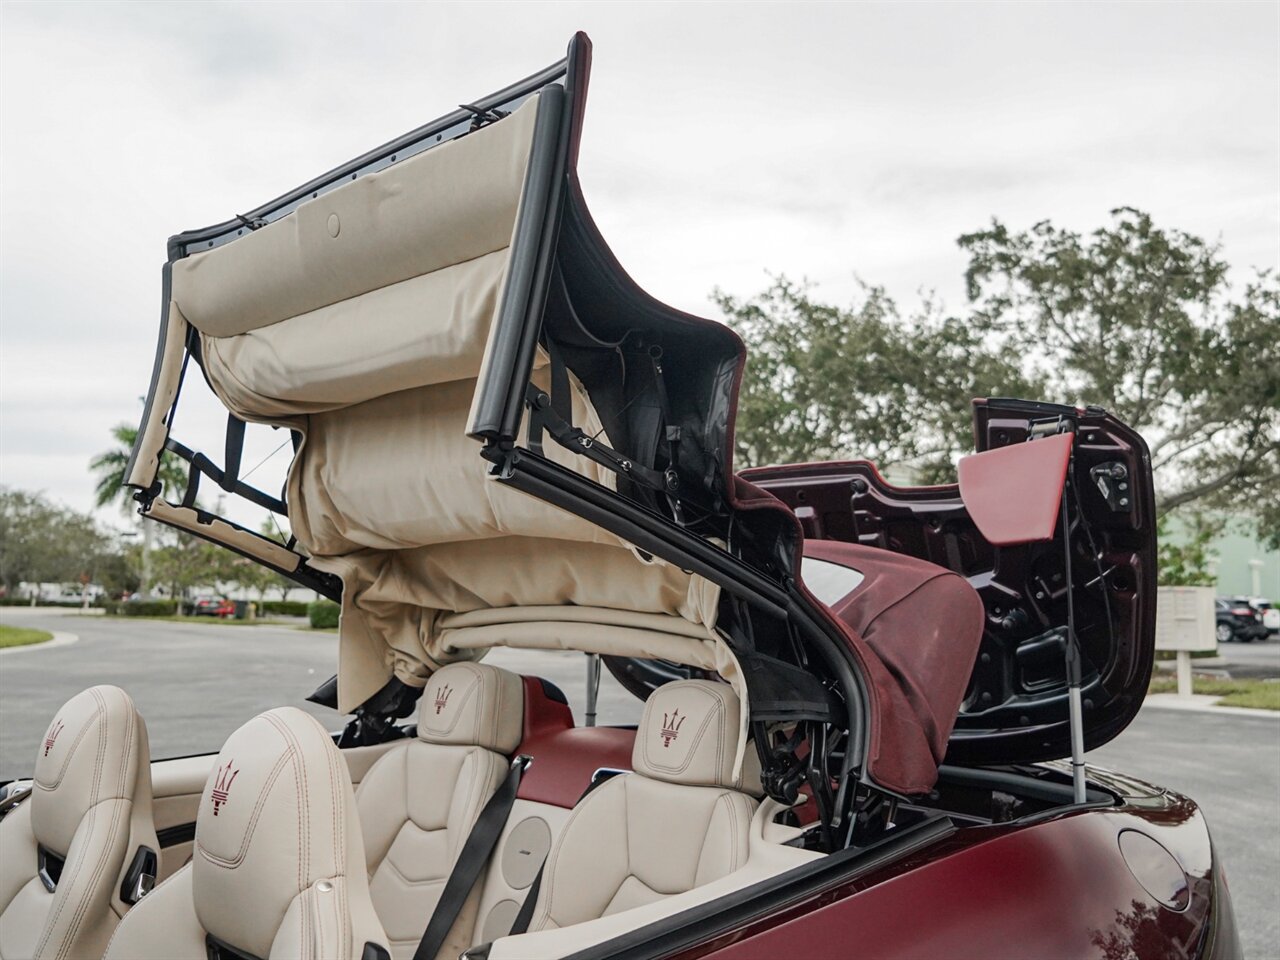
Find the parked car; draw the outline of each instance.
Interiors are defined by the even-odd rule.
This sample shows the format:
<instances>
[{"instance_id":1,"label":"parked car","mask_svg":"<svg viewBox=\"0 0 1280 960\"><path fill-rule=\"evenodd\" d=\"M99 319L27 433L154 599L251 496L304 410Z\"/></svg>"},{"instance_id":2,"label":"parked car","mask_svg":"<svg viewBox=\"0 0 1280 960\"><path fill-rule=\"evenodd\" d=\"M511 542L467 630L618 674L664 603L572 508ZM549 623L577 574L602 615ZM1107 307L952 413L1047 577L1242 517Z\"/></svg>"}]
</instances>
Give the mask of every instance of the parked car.
<instances>
[{"instance_id":1,"label":"parked car","mask_svg":"<svg viewBox=\"0 0 1280 960\"><path fill-rule=\"evenodd\" d=\"M1243 598L1217 598L1216 603L1216 633L1219 644L1236 641L1247 643L1267 637L1268 631L1263 621L1263 614Z\"/></svg>"},{"instance_id":2,"label":"parked car","mask_svg":"<svg viewBox=\"0 0 1280 960\"><path fill-rule=\"evenodd\" d=\"M352 719L333 740L293 707L250 718L219 755L153 762L151 782L184 798L155 808L160 863L142 876L172 875L125 914L106 957L162 956L175 960L312 953L480 958L1039 957L1234 958L1240 953L1225 877L1202 811L1188 797L1083 763L1082 753L1119 736L1141 708L1154 663L1156 518L1149 451L1141 436L1103 408L997 398L974 401L975 448L954 485L894 487L866 460L733 469L733 427L745 348L731 329L660 304L631 281L593 222L577 174L592 46L578 33L566 58L227 221L169 238L158 351L137 442L124 476L146 518L223 545L341 604L339 674L309 698ZM646 704L640 726L576 726L564 695L551 684L473 661L502 647L583 654L590 711L600 662ZM51 862L67 885L80 860L32 836L30 812L0 821L18 851L0 888L39 892ZM225 445L200 453L169 432L184 393L207 384L230 413ZM292 430L292 461L282 494L252 486L239 471L246 429ZM288 518L288 543L195 507L201 482ZM103 925L114 924L120 891L146 891L125 874L129 854L119 842L95 866ZM184 500L170 503L156 479L162 453L192 465ZM56 717L40 748L51 777L76 741ZM227 684L253 665L227 662Z\"/></svg>"},{"instance_id":3,"label":"parked car","mask_svg":"<svg viewBox=\"0 0 1280 960\"><path fill-rule=\"evenodd\" d=\"M1280 633L1280 608L1269 601L1258 597L1247 598L1249 605L1259 612L1262 617L1262 621L1269 635Z\"/></svg>"},{"instance_id":4,"label":"parked car","mask_svg":"<svg viewBox=\"0 0 1280 960\"><path fill-rule=\"evenodd\" d=\"M190 610L193 616L208 616L220 618L228 618L234 615L235 611L234 603L227 598L212 596L204 596L196 599L191 603Z\"/></svg>"}]
</instances>

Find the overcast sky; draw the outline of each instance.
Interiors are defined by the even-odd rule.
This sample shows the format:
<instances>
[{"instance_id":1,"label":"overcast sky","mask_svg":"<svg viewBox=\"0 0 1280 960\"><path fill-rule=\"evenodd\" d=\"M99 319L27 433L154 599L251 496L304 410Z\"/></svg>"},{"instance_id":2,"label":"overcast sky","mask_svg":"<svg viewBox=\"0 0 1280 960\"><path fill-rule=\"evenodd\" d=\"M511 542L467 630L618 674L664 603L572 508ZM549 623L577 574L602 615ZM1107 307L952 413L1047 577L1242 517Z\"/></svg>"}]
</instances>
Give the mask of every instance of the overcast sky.
<instances>
[{"instance_id":1,"label":"overcast sky","mask_svg":"<svg viewBox=\"0 0 1280 960\"><path fill-rule=\"evenodd\" d=\"M996 217L1019 228L1044 218L1084 231L1100 226L1115 205L1140 206L1165 224L1219 240L1237 269L1280 266L1280 3L1265 3L555 4L4 4L0 8L0 481L88 509L93 495L87 464L118 421L137 421L153 358L166 237L247 210L358 153L559 59L573 30L586 29L596 45L580 170L593 214L622 262L645 288L675 306L713 317L712 287L749 296L777 272L810 279L832 301L851 298L855 274L886 287L906 305L924 288L959 307L963 264L954 239ZM188 428L216 420L192 413Z\"/></svg>"}]
</instances>

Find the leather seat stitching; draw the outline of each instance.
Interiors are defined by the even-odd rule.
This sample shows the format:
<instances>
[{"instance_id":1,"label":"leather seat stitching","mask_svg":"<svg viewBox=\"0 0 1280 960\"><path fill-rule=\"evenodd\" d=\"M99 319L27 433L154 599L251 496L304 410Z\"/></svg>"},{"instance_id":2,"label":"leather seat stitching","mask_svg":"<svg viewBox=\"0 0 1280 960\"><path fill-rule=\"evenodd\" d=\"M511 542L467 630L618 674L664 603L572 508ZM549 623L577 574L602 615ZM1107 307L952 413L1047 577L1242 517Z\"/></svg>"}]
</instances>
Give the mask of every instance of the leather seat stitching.
<instances>
[{"instance_id":1,"label":"leather seat stitching","mask_svg":"<svg viewBox=\"0 0 1280 960\"><path fill-rule=\"evenodd\" d=\"M112 946L131 917L135 915L135 911L130 910L121 920L113 932L103 956L110 956ZM192 870L189 863L181 867L168 877L158 883L148 896L152 896L183 874L183 872Z\"/></svg>"},{"instance_id":2,"label":"leather seat stitching","mask_svg":"<svg viewBox=\"0 0 1280 960\"><path fill-rule=\"evenodd\" d=\"M60 785L71 763L73 757L80 743L90 730L96 726L98 718L98 710L92 715L74 739L55 780L51 783L42 782L38 777L33 781L44 790L53 791Z\"/></svg>"},{"instance_id":3,"label":"leather seat stitching","mask_svg":"<svg viewBox=\"0 0 1280 960\"><path fill-rule=\"evenodd\" d=\"M644 739L643 750L646 763L655 773L673 776L685 772L692 762L703 737L709 725L716 719L718 714L723 713L723 701L717 703L704 719L697 732L683 762L677 766L657 762L651 759L649 752L650 745L649 738ZM718 782L723 765L719 764L715 776Z\"/></svg>"},{"instance_id":4,"label":"leather seat stitching","mask_svg":"<svg viewBox=\"0 0 1280 960\"><path fill-rule=\"evenodd\" d=\"M68 946L66 940L76 932L75 918L82 910L85 891L76 884L83 876L83 861L89 856L87 840L94 835L92 827L96 820L98 804L97 797L108 739L106 730L101 730L95 761L94 773L90 785L91 806L81 815L68 846L73 844L80 825L88 822L81 845L77 850L75 869L69 874L70 882L60 893L55 893L56 906L52 916L48 919L36 952L37 957L49 942L63 912L75 894L79 893L67 933L60 945L56 956L63 957ZM100 729L99 719L103 712L103 702L98 690L91 688L90 692L97 705L93 720L85 728L86 732L90 726ZM95 878L101 869L100 864L94 872ZM109 854L108 846L103 855Z\"/></svg>"},{"instance_id":5,"label":"leather seat stitching","mask_svg":"<svg viewBox=\"0 0 1280 960\"><path fill-rule=\"evenodd\" d=\"M285 739L287 756L290 761L294 775L295 793L299 814L296 820L298 842L297 881L297 893L301 894L309 887L311 851L311 809L309 798L307 770L302 762L302 752L300 742L290 727L271 713L266 713L265 718Z\"/></svg>"},{"instance_id":6,"label":"leather seat stitching","mask_svg":"<svg viewBox=\"0 0 1280 960\"><path fill-rule=\"evenodd\" d=\"M276 762L269 774L264 786L257 799L239 849L234 857L230 859L222 857L211 852L196 838L195 847L206 860L216 865L231 869L237 868L243 860L267 797L284 767L291 759L288 754L283 754Z\"/></svg>"},{"instance_id":7,"label":"leather seat stitching","mask_svg":"<svg viewBox=\"0 0 1280 960\"><path fill-rule=\"evenodd\" d=\"M89 908L93 892L97 890L103 873L112 858L112 851L117 830L125 819L122 815L127 808L131 813L132 803L127 804L114 811L108 834L108 843L104 845L102 854L70 924L59 954L60 958L67 955L79 932ZM123 796L128 766L133 759L134 731L136 712L127 701L124 748L120 758L118 795L108 799L129 799ZM104 746L111 731L108 726L103 732ZM114 894L109 892L107 907L109 911ZM106 707L105 699L101 699L105 721ZM129 853L126 844L125 857Z\"/></svg>"},{"instance_id":8,"label":"leather seat stitching","mask_svg":"<svg viewBox=\"0 0 1280 960\"><path fill-rule=\"evenodd\" d=\"M412 886L421 886L431 884L443 884L447 879L447 875L428 878L414 879L409 877L396 865L389 855L383 861L380 865L387 865L403 882Z\"/></svg>"}]
</instances>

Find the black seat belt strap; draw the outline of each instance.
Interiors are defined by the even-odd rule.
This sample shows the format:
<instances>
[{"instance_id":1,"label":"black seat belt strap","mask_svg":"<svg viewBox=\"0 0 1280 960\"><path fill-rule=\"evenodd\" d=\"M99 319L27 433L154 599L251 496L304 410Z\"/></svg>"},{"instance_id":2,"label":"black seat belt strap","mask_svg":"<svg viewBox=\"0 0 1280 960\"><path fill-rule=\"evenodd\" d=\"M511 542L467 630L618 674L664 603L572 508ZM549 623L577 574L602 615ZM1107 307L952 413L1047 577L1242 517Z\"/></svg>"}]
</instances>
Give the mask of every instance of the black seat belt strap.
<instances>
[{"instance_id":1,"label":"black seat belt strap","mask_svg":"<svg viewBox=\"0 0 1280 960\"><path fill-rule=\"evenodd\" d=\"M413 956L413 960L435 960L490 856L504 827L516 799L521 778L532 758L522 755L515 758L505 779L491 797L477 818L452 870L439 900Z\"/></svg>"}]
</instances>

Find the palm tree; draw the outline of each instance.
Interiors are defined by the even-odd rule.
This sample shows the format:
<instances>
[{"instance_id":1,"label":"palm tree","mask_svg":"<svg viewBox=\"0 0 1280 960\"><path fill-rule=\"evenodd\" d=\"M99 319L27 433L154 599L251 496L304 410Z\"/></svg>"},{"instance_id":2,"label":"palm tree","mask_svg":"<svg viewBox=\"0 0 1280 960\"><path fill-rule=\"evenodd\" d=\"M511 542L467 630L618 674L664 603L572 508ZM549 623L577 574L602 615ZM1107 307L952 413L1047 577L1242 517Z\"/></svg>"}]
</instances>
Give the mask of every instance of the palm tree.
<instances>
[{"instance_id":1,"label":"palm tree","mask_svg":"<svg viewBox=\"0 0 1280 960\"><path fill-rule=\"evenodd\" d=\"M131 489L124 485L125 473L137 436L137 429L127 424L118 424L111 431L116 446L97 455L90 462L90 468L98 477L95 489L97 507L104 507L117 501L126 515L132 512L133 495ZM187 481L187 472L174 456L166 452L161 457L158 477L162 485L162 494L166 491L182 491Z\"/></svg>"},{"instance_id":2,"label":"palm tree","mask_svg":"<svg viewBox=\"0 0 1280 960\"><path fill-rule=\"evenodd\" d=\"M127 516L132 513L133 491L124 485L125 474L137 436L137 429L127 424L118 424L111 431L116 445L94 457L90 462L90 468L97 476L95 498L97 507L105 507L116 502ZM187 472L175 458L166 452L161 455L158 477L163 491L182 491L187 481ZM148 595L151 582L151 553L153 525L143 521L143 566L140 591L144 597Z\"/></svg>"}]
</instances>

